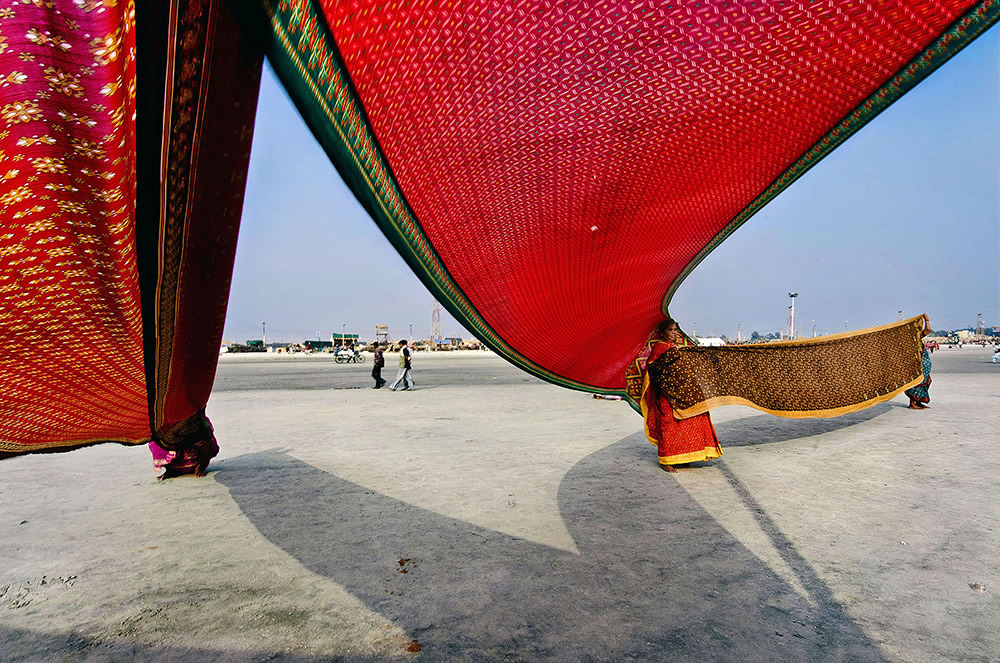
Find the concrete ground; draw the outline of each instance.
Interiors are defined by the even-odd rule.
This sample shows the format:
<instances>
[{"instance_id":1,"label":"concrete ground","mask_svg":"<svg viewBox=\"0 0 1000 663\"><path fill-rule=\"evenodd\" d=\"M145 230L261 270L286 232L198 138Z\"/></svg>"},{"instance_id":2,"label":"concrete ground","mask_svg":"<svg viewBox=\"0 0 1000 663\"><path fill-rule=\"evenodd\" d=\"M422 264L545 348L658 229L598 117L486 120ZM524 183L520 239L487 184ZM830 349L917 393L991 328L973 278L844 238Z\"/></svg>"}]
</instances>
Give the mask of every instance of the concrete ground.
<instances>
[{"instance_id":1,"label":"concrete ground","mask_svg":"<svg viewBox=\"0 0 1000 663\"><path fill-rule=\"evenodd\" d=\"M105 445L64 454L22 457L0 461L0 661L741 661L1000 661L1000 370L986 350L968 348L935 352L931 410L909 411L903 397L854 415L824 420L784 420L741 407L713 411L725 456L671 476L659 469L638 417L625 403L597 400L529 378L490 353L416 355L416 392L368 389L370 365L336 365L326 357L224 356L209 409L222 449L207 478L155 482L147 449ZM394 356L388 355L387 378L395 373Z\"/></svg>"}]
</instances>

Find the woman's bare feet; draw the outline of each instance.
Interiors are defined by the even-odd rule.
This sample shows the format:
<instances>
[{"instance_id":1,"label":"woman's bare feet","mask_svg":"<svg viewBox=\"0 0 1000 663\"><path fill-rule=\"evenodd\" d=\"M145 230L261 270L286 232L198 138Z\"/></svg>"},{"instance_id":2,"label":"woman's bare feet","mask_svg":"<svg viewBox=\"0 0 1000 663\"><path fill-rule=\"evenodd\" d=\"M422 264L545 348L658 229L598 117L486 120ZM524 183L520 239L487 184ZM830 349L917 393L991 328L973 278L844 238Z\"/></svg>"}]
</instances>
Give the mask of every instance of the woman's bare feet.
<instances>
[{"instance_id":1,"label":"woman's bare feet","mask_svg":"<svg viewBox=\"0 0 1000 663\"><path fill-rule=\"evenodd\" d=\"M669 473L677 473L677 469L670 465L665 464L661 464L660 466L662 470L663 470Z\"/></svg>"}]
</instances>

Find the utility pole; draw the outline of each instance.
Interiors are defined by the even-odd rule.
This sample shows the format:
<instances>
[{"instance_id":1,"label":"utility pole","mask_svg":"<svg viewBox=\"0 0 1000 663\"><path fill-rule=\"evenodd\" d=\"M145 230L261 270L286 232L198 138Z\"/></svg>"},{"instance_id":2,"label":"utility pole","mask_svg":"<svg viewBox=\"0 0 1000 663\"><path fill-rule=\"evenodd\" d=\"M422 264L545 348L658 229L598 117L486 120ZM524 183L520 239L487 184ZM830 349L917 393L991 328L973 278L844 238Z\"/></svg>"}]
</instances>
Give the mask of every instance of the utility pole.
<instances>
[{"instance_id":1,"label":"utility pole","mask_svg":"<svg viewBox=\"0 0 1000 663\"><path fill-rule=\"evenodd\" d=\"M266 321L265 321L261 323L262 325L262 343L265 348L267 347L266 340Z\"/></svg>"},{"instance_id":2,"label":"utility pole","mask_svg":"<svg viewBox=\"0 0 1000 663\"><path fill-rule=\"evenodd\" d=\"M789 339L794 341L795 335L795 299L800 294L796 292L791 292L787 294L791 298L790 315Z\"/></svg>"},{"instance_id":3,"label":"utility pole","mask_svg":"<svg viewBox=\"0 0 1000 663\"><path fill-rule=\"evenodd\" d=\"M441 306L435 299L432 310L432 320L430 338L433 347L436 349L437 344L442 341L443 335L441 328Z\"/></svg>"}]
</instances>

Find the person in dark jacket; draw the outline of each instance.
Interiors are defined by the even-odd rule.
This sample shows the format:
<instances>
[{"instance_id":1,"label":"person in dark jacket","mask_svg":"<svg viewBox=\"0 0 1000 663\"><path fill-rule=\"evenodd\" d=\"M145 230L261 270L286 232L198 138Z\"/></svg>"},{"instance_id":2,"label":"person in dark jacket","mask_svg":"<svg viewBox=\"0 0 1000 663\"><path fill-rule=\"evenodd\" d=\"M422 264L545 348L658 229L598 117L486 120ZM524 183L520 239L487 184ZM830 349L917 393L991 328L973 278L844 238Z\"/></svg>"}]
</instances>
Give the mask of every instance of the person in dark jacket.
<instances>
[{"instance_id":1,"label":"person in dark jacket","mask_svg":"<svg viewBox=\"0 0 1000 663\"><path fill-rule=\"evenodd\" d=\"M385 363L383 353L383 351L378 342L373 342L374 352L374 363L371 374L375 381L374 389L380 389L387 381L382 378L381 373Z\"/></svg>"}]
</instances>

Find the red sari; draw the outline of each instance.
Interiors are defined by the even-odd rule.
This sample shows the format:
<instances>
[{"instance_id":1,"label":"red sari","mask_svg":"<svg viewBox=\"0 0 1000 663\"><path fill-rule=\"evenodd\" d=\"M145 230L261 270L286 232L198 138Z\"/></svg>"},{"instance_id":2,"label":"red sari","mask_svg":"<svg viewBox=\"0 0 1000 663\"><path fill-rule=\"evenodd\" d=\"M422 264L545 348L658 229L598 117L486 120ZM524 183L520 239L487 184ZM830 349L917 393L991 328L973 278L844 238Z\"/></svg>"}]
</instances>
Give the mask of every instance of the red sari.
<instances>
[{"instance_id":1,"label":"red sari","mask_svg":"<svg viewBox=\"0 0 1000 663\"><path fill-rule=\"evenodd\" d=\"M647 438L651 443L657 446L659 462L663 465L672 465L696 462L719 457L723 454L708 412L682 420L675 419L669 402L658 394L656 387L649 379L648 365L676 344L657 339L650 339L640 354L627 369L627 384L640 404Z\"/></svg>"}]
</instances>

